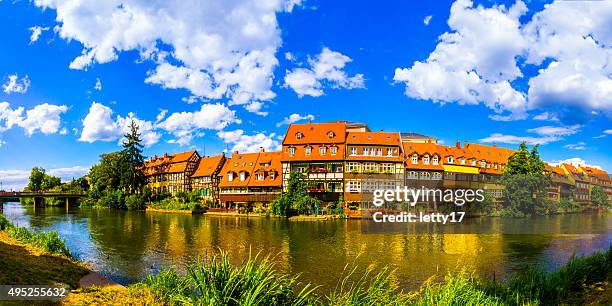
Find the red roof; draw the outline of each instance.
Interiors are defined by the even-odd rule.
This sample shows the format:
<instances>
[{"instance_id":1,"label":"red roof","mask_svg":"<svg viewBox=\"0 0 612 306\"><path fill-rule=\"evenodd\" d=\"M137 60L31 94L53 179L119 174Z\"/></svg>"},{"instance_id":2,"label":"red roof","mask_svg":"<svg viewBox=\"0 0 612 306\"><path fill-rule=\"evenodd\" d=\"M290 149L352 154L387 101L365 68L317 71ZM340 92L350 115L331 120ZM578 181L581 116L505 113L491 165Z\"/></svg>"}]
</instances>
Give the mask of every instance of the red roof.
<instances>
[{"instance_id":1,"label":"red roof","mask_svg":"<svg viewBox=\"0 0 612 306\"><path fill-rule=\"evenodd\" d=\"M224 154L220 154L215 156L201 158L196 169L192 175L192 177L199 177L212 176L218 168L220 164L224 161Z\"/></svg>"},{"instance_id":2,"label":"red roof","mask_svg":"<svg viewBox=\"0 0 612 306\"><path fill-rule=\"evenodd\" d=\"M346 128L346 122L332 122L330 123L317 123L295 124L291 124L288 128L283 141L283 145L293 145L316 144L337 144L345 142Z\"/></svg>"}]
</instances>

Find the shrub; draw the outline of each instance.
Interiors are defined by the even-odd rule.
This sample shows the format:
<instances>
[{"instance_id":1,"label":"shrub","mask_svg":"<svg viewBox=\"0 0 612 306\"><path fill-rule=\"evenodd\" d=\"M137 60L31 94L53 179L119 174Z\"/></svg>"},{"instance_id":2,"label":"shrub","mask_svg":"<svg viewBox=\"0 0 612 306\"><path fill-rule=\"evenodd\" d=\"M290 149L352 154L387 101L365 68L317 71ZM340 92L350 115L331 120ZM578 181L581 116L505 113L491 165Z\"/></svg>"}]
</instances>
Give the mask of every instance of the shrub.
<instances>
[{"instance_id":1,"label":"shrub","mask_svg":"<svg viewBox=\"0 0 612 306\"><path fill-rule=\"evenodd\" d=\"M60 255L72 258L72 256L69 250L66 246L64 240L60 238L58 232L56 231L43 232L35 233L29 230L25 227L15 227L12 222L2 215L0 215L0 230L6 231L8 235L16 240L39 248L51 254Z\"/></svg>"},{"instance_id":2,"label":"shrub","mask_svg":"<svg viewBox=\"0 0 612 306\"><path fill-rule=\"evenodd\" d=\"M282 216L288 216L290 211L291 203L289 198L286 194L282 194L277 198L270 204L270 211L273 215Z\"/></svg>"},{"instance_id":3,"label":"shrub","mask_svg":"<svg viewBox=\"0 0 612 306\"><path fill-rule=\"evenodd\" d=\"M3 215L0 215L0 230L7 230L14 227L11 221Z\"/></svg>"},{"instance_id":4,"label":"shrub","mask_svg":"<svg viewBox=\"0 0 612 306\"><path fill-rule=\"evenodd\" d=\"M125 205L128 210L144 210L145 208L145 203L141 197L141 196L132 194L134 195L129 195L125 200Z\"/></svg>"},{"instance_id":5,"label":"shrub","mask_svg":"<svg viewBox=\"0 0 612 306\"><path fill-rule=\"evenodd\" d=\"M98 204L100 206L102 206L117 209L124 209L126 208L125 203L125 197L122 191L118 190L115 191L107 192L103 197L99 199Z\"/></svg>"}]
</instances>

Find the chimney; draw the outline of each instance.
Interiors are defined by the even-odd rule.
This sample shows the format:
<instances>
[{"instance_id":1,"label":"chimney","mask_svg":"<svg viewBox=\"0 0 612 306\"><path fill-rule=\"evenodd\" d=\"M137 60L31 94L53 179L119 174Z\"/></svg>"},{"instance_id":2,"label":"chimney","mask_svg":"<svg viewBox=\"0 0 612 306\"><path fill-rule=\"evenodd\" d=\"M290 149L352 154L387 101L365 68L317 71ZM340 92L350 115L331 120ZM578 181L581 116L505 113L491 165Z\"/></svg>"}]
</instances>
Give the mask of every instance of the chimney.
<instances>
[{"instance_id":1,"label":"chimney","mask_svg":"<svg viewBox=\"0 0 612 306\"><path fill-rule=\"evenodd\" d=\"M154 160L157 160L158 158L158 156L156 154L154 157Z\"/></svg>"},{"instance_id":2,"label":"chimney","mask_svg":"<svg viewBox=\"0 0 612 306\"><path fill-rule=\"evenodd\" d=\"M260 146L260 148L259 146L260 152L265 152L265 151L264 147Z\"/></svg>"},{"instance_id":3,"label":"chimney","mask_svg":"<svg viewBox=\"0 0 612 306\"><path fill-rule=\"evenodd\" d=\"M164 158L168 159L166 158L168 158L168 154L166 152L164 155Z\"/></svg>"},{"instance_id":4,"label":"chimney","mask_svg":"<svg viewBox=\"0 0 612 306\"><path fill-rule=\"evenodd\" d=\"M493 143L492 147L493 145L493 147L497 147L496 143Z\"/></svg>"},{"instance_id":5,"label":"chimney","mask_svg":"<svg viewBox=\"0 0 612 306\"><path fill-rule=\"evenodd\" d=\"M456 142L456 148L461 148L460 143L460 142L458 139Z\"/></svg>"},{"instance_id":6,"label":"chimney","mask_svg":"<svg viewBox=\"0 0 612 306\"><path fill-rule=\"evenodd\" d=\"M467 150L469 148L470 144L468 143L464 143L464 146Z\"/></svg>"},{"instance_id":7,"label":"chimney","mask_svg":"<svg viewBox=\"0 0 612 306\"><path fill-rule=\"evenodd\" d=\"M233 151L234 156L235 155L238 155L239 154L238 150L237 150Z\"/></svg>"}]
</instances>

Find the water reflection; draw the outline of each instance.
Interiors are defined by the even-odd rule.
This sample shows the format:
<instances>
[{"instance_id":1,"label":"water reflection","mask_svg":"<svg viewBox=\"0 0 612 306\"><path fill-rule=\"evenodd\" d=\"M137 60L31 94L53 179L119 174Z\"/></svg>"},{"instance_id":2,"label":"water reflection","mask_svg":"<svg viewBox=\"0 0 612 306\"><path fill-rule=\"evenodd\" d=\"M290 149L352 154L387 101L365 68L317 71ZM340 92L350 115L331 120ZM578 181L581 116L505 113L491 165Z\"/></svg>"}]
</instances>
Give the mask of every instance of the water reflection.
<instances>
[{"instance_id":1,"label":"water reflection","mask_svg":"<svg viewBox=\"0 0 612 306\"><path fill-rule=\"evenodd\" d=\"M362 270L374 266L389 266L397 271L398 279L404 288L415 288L433 274L444 275L449 271L467 268L484 277L500 277L533 265L551 269L566 261L574 253L590 253L594 250L604 248L612 243L612 230L603 228L605 234L591 235L513 235L491 234L432 234L366 233L363 229L364 224L359 220L324 222L290 222L280 219L202 216L185 214L170 214L87 209L66 209L62 207L35 208L7 202L4 207L4 214L19 224L40 230L55 229L67 240L69 248L79 259L90 263L97 271L124 284L140 280L150 273L155 273L164 265L173 264L183 268L196 256L204 257L221 249L227 251L237 264L251 252L274 253L278 269L290 273L302 273L301 279L334 288L348 262L351 268L356 265ZM556 216L530 220L540 226L578 227L601 226L601 222L594 222L591 215L577 216ZM512 226L511 222L524 226L524 221L492 222L491 227Z\"/></svg>"}]
</instances>

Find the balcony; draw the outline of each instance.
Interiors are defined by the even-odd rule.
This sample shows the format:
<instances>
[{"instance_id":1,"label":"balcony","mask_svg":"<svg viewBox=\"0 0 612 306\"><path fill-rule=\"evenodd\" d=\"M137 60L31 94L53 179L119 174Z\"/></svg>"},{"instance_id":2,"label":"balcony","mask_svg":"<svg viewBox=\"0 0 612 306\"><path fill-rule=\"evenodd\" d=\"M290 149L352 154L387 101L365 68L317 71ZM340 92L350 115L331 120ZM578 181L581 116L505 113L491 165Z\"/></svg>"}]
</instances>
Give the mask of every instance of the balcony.
<instances>
[{"instance_id":1,"label":"balcony","mask_svg":"<svg viewBox=\"0 0 612 306\"><path fill-rule=\"evenodd\" d=\"M307 173L327 173L328 171L328 169L324 167L319 167L315 168L311 168L307 169Z\"/></svg>"}]
</instances>

